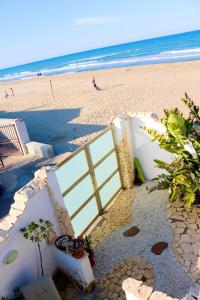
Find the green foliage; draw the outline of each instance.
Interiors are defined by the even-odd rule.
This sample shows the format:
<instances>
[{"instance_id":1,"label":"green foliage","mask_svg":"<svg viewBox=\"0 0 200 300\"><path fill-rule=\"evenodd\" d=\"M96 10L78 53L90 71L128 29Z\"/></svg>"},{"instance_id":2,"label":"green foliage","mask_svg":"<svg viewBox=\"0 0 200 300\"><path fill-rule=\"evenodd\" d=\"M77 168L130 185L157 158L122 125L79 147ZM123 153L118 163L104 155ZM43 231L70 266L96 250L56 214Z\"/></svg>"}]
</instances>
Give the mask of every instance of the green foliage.
<instances>
[{"instance_id":1,"label":"green foliage","mask_svg":"<svg viewBox=\"0 0 200 300\"><path fill-rule=\"evenodd\" d=\"M144 129L152 136L152 140L158 142L160 147L176 155L175 158L170 164L159 160L155 160L157 167L163 169L164 173L156 177L157 183L150 191L151 192L157 189L160 190L164 189L168 190L170 202L172 202L178 199L182 199L188 209L195 201L197 202L200 192L200 132L197 131L200 130L200 108L194 104L192 100L185 93L185 98L182 99L183 102L190 110L188 118L184 118L181 112L176 108L165 112L165 118L161 120L162 124L166 127L166 132L163 134L158 133L156 130Z\"/></svg>"},{"instance_id":2,"label":"green foliage","mask_svg":"<svg viewBox=\"0 0 200 300\"><path fill-rule=\"evenodd\" d=\"M30 223L27 227L21 229L21 231L25 239L28 239L34 243L39 243L43 240L48 240L49 233L52 228L52 224L47 220L39 219L39 224L38 224L34 222Z\"/></svg>"},{"instance_id":3,"label":"green foliage","mask_svg":"<svg viewBox=\"0 0 200 300\"><path fill-rule=\"evenodd\" d=\"M186 97L182 98L182 100L187 107L188 107L190 111L190 115L189 117L195 121L200 122L200 110L199 106L196 106L193 101L189 98L187 94L185 92L185 96Z\"/></svg>"},{"instance_id":4,"label":"green foliage","mask_svg":"<svg viewBox=\"0 0 200 300\"><path fill-rule=\"evenodd\" d=\"M24 238L29 240L33 243L37 244L39 252L40 258L41 275L43 276L44 273L43 268L42 256L41 252L40 243L44 240L48 241L49 234L53 227L52 223L47 220L39 219L39 224L38 224L34 222L30 223L27 227L23 228L20 230L22 233L24 237Z\"/></svg>"},{"instance_id":5,"label":"green foliage","mask_svg":"<svg viewBox=\"0 0 200 300\"><path fill-rule=\"evenodd\" d=\"M143 174L142 168L140 164L139 160L136 156L134 159L134 164L136 169L138 173L138 176L142 184L143 183L145 182L145 178Z\"/></svg>"}]
</instances>

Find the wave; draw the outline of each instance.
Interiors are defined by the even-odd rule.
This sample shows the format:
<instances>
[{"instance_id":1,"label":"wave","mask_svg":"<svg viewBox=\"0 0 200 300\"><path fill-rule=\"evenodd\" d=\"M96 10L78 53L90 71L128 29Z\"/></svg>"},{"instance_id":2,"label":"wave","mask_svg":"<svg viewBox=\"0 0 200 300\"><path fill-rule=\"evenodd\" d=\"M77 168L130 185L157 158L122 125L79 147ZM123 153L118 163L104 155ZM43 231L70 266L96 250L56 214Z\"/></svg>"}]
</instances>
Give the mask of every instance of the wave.
<instances>
[{"instance_id":1,"label":"wave","mask_svg":"<svg viewBox=\"0 0 200 300\"><path fill-rule=\"evenodd\" d=\"M200 48L186 49L178 50L162 51L159 53L150 55L134 56L128 55L128 53L131 53L139 48L134 48L136 49L131 49L131 52L128 50L124 51L114 52L108 54L96 56L92 56L86 59L81 59L74 61L70 61L67 65L66 61L65 64L61 66L55 65L55 67L40 69L37 71L29 71L29 70L18 72L6 74L0 78L0 82L8 81L13 80L19 80L32 78L37 77L38 72L43 76L48 76L58 74L79 72L106 68L128 66L135 65L159 63L189 60L200 59ZM127 57L120 57L119 58L120 54L127 53ZM110 56L110 60L103 60L109 56Z\"/></svg>"},{"instance_id":2,"label":"wave","mask_svg":"<svg viewBox=\"0 0 200 300\"><path fill-rule=\"evenodd\" d=\"M187 53L200 53L200 48L195 48L191 49L179 50L174 50L161 52L164 54L180 54L184 53L182 54Z\"/></svg>"},{"instance_id":3,"label":"wave","mask_svg":"<svg viewBox=\"0 0 200 300\"><path fill-rule=\"evenodd\" d=\"M108 57L115 56L116 56L122 53L121 51L119 52L115 52L107 54L96 56L91 56L90 58L90 56L87 58L73 60L69 63L73 63L86 62L91 60L95 60L104 58L104 59Z\"/></svg>"}]
</instances>

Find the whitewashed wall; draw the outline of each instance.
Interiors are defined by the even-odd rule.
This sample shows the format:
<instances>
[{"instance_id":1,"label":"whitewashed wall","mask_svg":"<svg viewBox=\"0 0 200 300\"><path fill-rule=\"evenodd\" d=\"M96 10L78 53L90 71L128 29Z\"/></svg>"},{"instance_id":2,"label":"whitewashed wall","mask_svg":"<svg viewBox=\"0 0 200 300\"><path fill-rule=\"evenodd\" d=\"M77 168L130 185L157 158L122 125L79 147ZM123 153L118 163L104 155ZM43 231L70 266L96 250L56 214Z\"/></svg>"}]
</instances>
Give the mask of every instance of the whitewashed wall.
<instances>
[{"instance_id":1,"label":"whitewashed wall","mask_svg":"<svg viewBox=\"0 0 200 300\"><path fill-rule=\"evenodd\" d=\"M14 288L25 284L39 278L40 272L38 250L34 244L29 241L25 240L20 231L21 228L26 226L33 221L37 222L39 218L48 219L53 225L54 229L59 236L60 233L59 224L56 217L49 194L46 188L37 191L34 196L29 199L23 213L19 217L13 228L8 233L8 237L0 243L0 296L8 296ZM44 241L41 246L43 255L44 269L45 273L53 272L56 267L56 262L53 253L52 246L47 245ZM3 258L9 250L18 250L18 257L14 262L8 265L3 264Z\"/></svg>"},{"instance_id":2,"label":"whitewashed wall","mask_svg":"<svg viewBox=\"0 0 200 300\"><path fill-rule=\"evenodd\" d=\"M29 134L28 133L25 122L24 121L20 119L16 119L15 122L16 131L17 131L19 137L20 143L21 143L24 154L28 153L27 152L26 146L25 144L29 142L30 142Z\"/></svg>"},{"instance_id":3,"label":"whitewashed wall","mask_svg":"<svg viewBox=\"0 0 200 300\"><path fill-rule=\"evenodd\" d=\"M68 234L73 235L73 230L62 196L55 172L55 170L48 167L45 167L35 172L33 180L20 190L15 193L14 200L10 210L9 215L0 221L0 297L5 297L10 296L14 288L19 287L38 279L41 275L39 255L38 249L36 245L29 241L24 239L20 229L27 226L33 221L37 223L40 218L49 220L53 225L53 229L58 237L63 234ZM55 245L49 245L44 241L41 245L43 260L44 274L51 273L60 267L76 278L77 273L83 275L78 279L84 279L86 285L89 285L94 279L93 273L89 261L87 254L80 261L55 248ZM10 264L4 264L4 259L7 253L15 249L18 253L16 260Z\"/></svg>"},{"instance_id":4,"label":"whitewashed wall","mask_svg":"<svg viewBox=\"0 0 200 300\"><path fill-rule=\"evenodd\" d=\"M162 173L163 171L155 166L154 158L168 162L170 162L173 158L173 154L170 153L160 148L157 142L152 142L151 136L144 131L141 127L145 127L158 130L161 133L165 132L165 129L163 125L159 123L153 114L138 113L136 114L130 114L125 118L116 118L113 122L114 129L119 140L123 132L127 131L129 142L130 147L132 154L132 158L137 157L140 162L146 179L150 180L157 176L157 175Z\"/></svg>"}]
</instances>

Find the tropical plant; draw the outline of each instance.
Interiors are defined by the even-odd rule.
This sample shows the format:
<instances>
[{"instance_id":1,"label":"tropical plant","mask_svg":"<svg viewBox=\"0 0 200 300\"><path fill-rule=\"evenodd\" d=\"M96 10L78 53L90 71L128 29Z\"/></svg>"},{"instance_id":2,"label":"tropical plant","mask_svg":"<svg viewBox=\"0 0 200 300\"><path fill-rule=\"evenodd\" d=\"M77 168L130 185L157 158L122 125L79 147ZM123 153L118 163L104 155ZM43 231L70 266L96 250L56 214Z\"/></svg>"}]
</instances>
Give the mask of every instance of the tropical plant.
<instances>
[{"instance_id":1,"label":"tropical plant","mask_svg":"<svg viewBox=\"0 0 200 300\"><path fill-rule=\"evenodd\" d=\"M164 110L165 118L161 119L161 123L165 126L166 130L165 134L161 134L155 130L144 128L152 136L152 140L158 142L160 147L174 154L174 160L170 163L168 163L155 159L157 166L165 171L164 173L156 177L157 183L150 191L167 189L169 194L169 200L172 202L178 199L183 199L185 206L189 208L194 202L197 203L200 201L200 108L194 104L194 102L185 93L185 98L182 99L183 103L189 108L189 116L185 119L182 113L176 108L168 111Z\"/></svg>"},{"instance_id":2,"label":"tropical plant","mask_svg":"<svg viewBox=\"0 0 200 300\"><path fill-rule=\"evenodd\" d=\"M145 179L142 169L139 159L136 157L134 157L135 173L135 181L137 184L138 180L140 184L145 182Z\"/></svg>"},{"instance_id":3,"label":"tropical plant","mask_svg":"<svg viewBox=\"0 0 200 300\"><path fill-rule=\"evenodd\" d=\"M47 220L39 219L39 223L38 224L34 222L30 223L27 227L23 228L20 230L22 233L25 239L28 239L37 245L39 252L40 261L41 273L42 277L44 274L43 263L41 249L40 243L44 240L47 241L49 236L50 231L52 230L53 226L51 222Z\"/></svg>"}]
</instances>

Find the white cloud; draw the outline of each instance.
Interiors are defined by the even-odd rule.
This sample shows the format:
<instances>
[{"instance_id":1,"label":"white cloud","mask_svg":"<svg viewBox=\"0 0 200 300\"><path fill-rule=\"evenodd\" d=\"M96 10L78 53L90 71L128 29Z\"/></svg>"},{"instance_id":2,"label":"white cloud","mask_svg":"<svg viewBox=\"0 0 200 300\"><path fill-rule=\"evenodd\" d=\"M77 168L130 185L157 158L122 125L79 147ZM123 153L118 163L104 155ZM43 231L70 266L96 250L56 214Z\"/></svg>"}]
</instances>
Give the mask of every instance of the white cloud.
<instances>
[{"instance_id":1,"label":"white cloud","mask_svg":"<svg viewBox=\"0 0 200 300\"><path fill-rule=\"evenodd\" d=\"M74 20L74 24L77 25L94 25L107 24L116 23L122 20L120 19L122 18L112 17L88 17L84 18L79 18Z\"/></svg>"}]
</instances>

